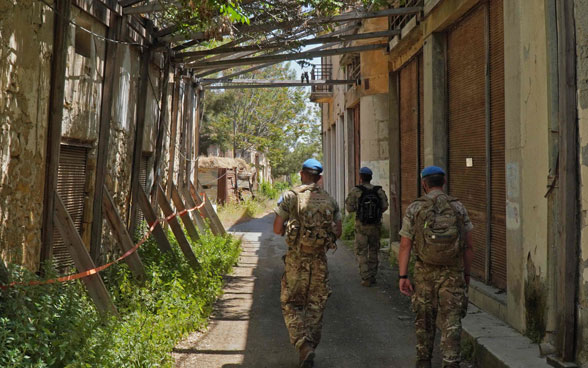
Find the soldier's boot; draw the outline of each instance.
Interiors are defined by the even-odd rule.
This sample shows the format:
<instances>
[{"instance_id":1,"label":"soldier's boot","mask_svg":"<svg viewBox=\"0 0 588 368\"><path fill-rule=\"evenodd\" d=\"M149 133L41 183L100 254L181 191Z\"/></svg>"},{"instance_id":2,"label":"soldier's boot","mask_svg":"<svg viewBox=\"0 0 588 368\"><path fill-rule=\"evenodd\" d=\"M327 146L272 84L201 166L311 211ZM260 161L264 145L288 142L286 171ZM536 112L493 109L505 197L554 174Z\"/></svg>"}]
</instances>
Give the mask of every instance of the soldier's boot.
<instances>
[{"instance_id":1,"label":"soldier's boot","mask_svg":"<svg viewBox=\"0 0 588 368\"><path fill-rule=\"evenodd\" d=\"M313 366L313 362L315 354L313 346L309 343L308 342L304 342L300 348L299 351L299 367L302 368L312 368Z\"/></svg>"},{"instance_id":2,"label":"soldier's boot","mask_svg":"<svg viewBox=\"0 0 588 368\"><path fill-rule=\"evenodd\" d=\"M431 360L417 360L415 367L418 368L431 368Z\"/></svg>"}]
</instances>

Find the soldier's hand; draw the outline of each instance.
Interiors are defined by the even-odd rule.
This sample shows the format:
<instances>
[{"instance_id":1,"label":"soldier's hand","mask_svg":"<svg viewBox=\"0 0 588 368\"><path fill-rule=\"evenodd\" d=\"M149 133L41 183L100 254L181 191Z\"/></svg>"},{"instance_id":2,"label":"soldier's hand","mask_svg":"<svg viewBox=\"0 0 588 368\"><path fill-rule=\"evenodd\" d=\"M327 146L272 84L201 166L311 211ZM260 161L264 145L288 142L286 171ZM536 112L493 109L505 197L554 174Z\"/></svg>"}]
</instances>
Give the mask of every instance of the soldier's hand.
<instances>
[{"instance_id":1,"label":"soldier's hand","mask_svg":"<svg viewBox=\"0 0 588 368\"><path fill-rule=\"evenodd\" d=\"M401 293L408 296L412 296L413 292L414 294L414 289L409 279L399 279L399 289Z\"/></svg>"}]
</instances>

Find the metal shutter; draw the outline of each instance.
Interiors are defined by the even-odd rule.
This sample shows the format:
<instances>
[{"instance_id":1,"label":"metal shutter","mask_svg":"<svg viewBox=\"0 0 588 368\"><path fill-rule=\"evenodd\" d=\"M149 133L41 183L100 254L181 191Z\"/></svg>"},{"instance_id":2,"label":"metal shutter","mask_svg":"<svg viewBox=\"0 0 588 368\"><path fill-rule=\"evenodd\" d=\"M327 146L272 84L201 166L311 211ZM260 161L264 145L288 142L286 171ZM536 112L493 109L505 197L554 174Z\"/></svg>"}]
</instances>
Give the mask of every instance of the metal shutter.
<instances>
[{"instance_id":1,"label":"metal shutter","mask_svg":"<svg viewBox=\"0 0 588 368\"><path fill-rule=\"evenodd\" d=\"M490 271L491 283L497 287L505 289L507 277L506 248L506 192L505 169L505 134L504 79L504 37L503 14L503 0L492 0L489 5L490 17L490 100L491 180L491 233L491 266Z\"/></svg>"},{"instance_id":2,"label":"metal shutter","mask_svg":"<svg viewBox=\"0 0 588 368\"><path fill-rule=\"evenodd\" d=\"M418 197L419 191L418 192L419 140L418 128L419 122L419 113L418 98L419 94L418 71L418 59L416 57L400 70L400 168L401 172L400 175L401 213L405 213L406 209L411 202Z\"/></svg>"},{"instance_id":3,"label":"metal shutter","mask_svg":"<svg viewBox=\"0 0 588 368\"><path fill-rule=\"evenodd\" d=\"M449 189L451 194L460 199L467 209L475 227L473 232L474 246L474 259L471 272L478 278L485 280L486 246L486 193L485 118L485 20L484 7L479 6L460 21L448 34L448 100L449 156ZM472 158L473 167L466 167L466 158Z\"/></svg>"},{"instance_id":4,"label":"metal shutter","mask_svg":"<svg viewBox=\"0 0 588 368\"><path fill-rule=\"evenodd\" d=\"M87 148L83 147L62 144L60 148L60 152L57 185L57 192L63 201L66 208L73 221L75 227L81 235L84 207L86 192L86 174ZM57 227L54 227L53 257L56 267L60 272L65 273L71 268L75 267L74 263Z\"/></svg>"}]
</instances>

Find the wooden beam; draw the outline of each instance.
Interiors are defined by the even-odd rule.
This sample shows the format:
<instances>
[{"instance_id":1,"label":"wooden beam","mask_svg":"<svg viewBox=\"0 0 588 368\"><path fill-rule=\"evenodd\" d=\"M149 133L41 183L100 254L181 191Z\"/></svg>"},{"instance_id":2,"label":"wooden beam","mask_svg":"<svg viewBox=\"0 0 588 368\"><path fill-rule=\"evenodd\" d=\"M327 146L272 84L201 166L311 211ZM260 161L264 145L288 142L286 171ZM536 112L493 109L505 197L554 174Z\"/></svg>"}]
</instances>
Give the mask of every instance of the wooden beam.
<instances>
[{"instance_id":1,"label":"wooden beam","mask_svg":"<svg viewBox=\"0 0 588 368\"><path fill-rule=\"evenodd\" d=\"M200 269L200 265L194 253L176 216L168 219L168 223L174 234L179 246L191 267L196 271ZM161 186L158 186L158 193L157 197L159 205L166 217L168 217L174 214L174 212Z\"/></svg>"},{"instance_id":2,"label":"wooden beam","mask_svg":"<svg viewBox=\"0 0 588 368\"><path fill-rule=\"evenodd\" d=\"M207 226L204 220L203 212L205 213L204 209L202 208L192 213L192 218L195 222L197 226L200 233L206 233L207 229ZM177 190L181 197L183 197L187 206L191 208L197 206L197 205L194 199L187 188L177 188L174 184L174 188Z\"/></svg>"},{"instance_id":3,"label":"wooden beam","mask_svg":"<svg viewBox=\"0 0 588 368\"><path fill-rule=\"evenodd\" d=\"M59 163L62 122L63 118L65 81L68 33L70 28L69 23L71 16L71 0L55 0L53 49L52 58L50 87L49 96L47 142L45 158L45 178L42 231L41 235L42 243L40 258L42 262L52 258L53 235L54 231L55 194L57 187L57 179Z\"/></svg>"},{"instance_id":4,"label":"wooden beam","mask_svg":"<svg viewBox=\"0 0 588 368\"><path fill-rule=\"evenodd\" d=\"M386 43L378 43L376 44L372 44L350 47L346 47L316 51L310 51L286 54L273 55L267 56L254 57L243 59L229 60L225 60L213 62L200 62L190 65L191 68L200 69L221 66L236 66L260 64L275 61L277 62L282 61L293 60L310 59L318 57L337 55L345 54L349 53L369 51L381 49L386 49L389 45Z\"/></svg>"},{"instance_id":5,"label":"wooden beam","mask_svg":"<svg viewBox=\"0 0 588 368\"><path fill-rule=\"evenodd\" d=\"M226 233L225 229L220 220L209 199L204 202L204 212L210 222L211 230L215 235L225 235ZM198 205L204 201L200 196L193 183L190 180L188 184L190 193ZM199 183L199 190L202 190Z\"/></svg>"},{"instance_id":6,"label":"wooden beam","mask_svg":"<svg viewBox=\"0 0 588 368\"><path fill-rule=\"evenodd\" d=\"M203 87L208 90L217 89L243 89L266 88L279 88L302 87L317 85L318 84L295 82L293 83L275 83L269 84L271 83L265 84L230 84L210 85ZM324 83L321 85L329 85ZM346 84L351 84L350 82Z\"/></svg>"},{"instance_id":7,"label":"wooden beam","mask_svg":"<svg viewBox=\"0 0 588 368\"><path fill-rule=\"evenodd\" d=\"M54 215L55 219L55 223L70 254L78 271L81 272L93 269L96 267L85 246L69 214L57 192L54 192L55 202L55 210ZM102 313L106 313L114 315L119 315L99 273L95 274L82 278L90 296L93 300L98 310Z\"/></svg>"},{"instance_id":8,"label":"wooden beam","mask_svg":"<svg viewBox=\"0 0 588 368\"><path fill-rule=\"evenodd\" d=\"M119 5L123 7L128 7L136 4L139 3L146 1L147 0L119 0Z\"/></svg>"},{"instance_id":9,"label":"wooden beam","mask_svg":"<svg viewBox=\"0 0 588 368\"><path fill-rule=\"evenodd\" d=\"M145 192L142 188L139 188L137 198L138 196L138 203L150 227L157 221L157 216L153 208L152 208L148 198ZM174 254L170 243L166 236L160 222L153 228L152 234L158 244L160 250L164 253L169 253Z\"/></svg>"},{"instance_id":10,"label":"wooden beam","mask_svg":"<svg viewBox=\"0 0 588 368\"><path fill-rule=\"evenodd\" d=\"M180 90L181 80L182 79L178 70L176 68L174 75L174 90L172 98L172 108L170 132L169 155L169 159L168 174L167 183L173 183L174 181L175 164L176 146L177 129L178 115L178 107L181 100ZM171 186L168 185L167 188L169 197L171 194Z\"/></svg>"},{"instance_id":11,"label":"wooden beam","mask_svg":"<svg viewBox=\"0 0 588 368\"><path fill-rule=\"evenodd\" d=\"M579 256L579 230L581 222L578 207L579 180L578 143L578 127L576 71L576 41L573 3L568 1L557 1L556 5L558 40L557 44L558 50L557 60L558 64L559 124L559 156L560 164L559 181L560 225L558 250L559 248L558 299L560 304L558 309L561 329L558 333L559 350L564 361L569 362L575 361L577 341L577 299Z\"/></svg>"},{"instance_id":12,"label":"wooden beam","mask_svg":"<svg viewBox=\"0 0 588 368\"><path fill-rule=\"evenodd\" d=\"M103 188L102 207L107 219L112 232L116 239L122 253L124 254L135 246L129 233L115 205L112 197L106 187L105 185ZM125 261L131 270L137 280L142 281L146 278L144 266L137 252L135 252L125 258Z\"/></svg>"},{"instance_id":13,"label":"wooden beam","mask_svg":"<svg viewBox=\"0 0 588 368\"><path fill-rule=\"evenodd\" d=\"M143 148L146 108L147 93L149 84L149 69L151 57L151 48L145 48L142 53L141 57L140 72L140 79L138 87L137 99L136 116L135 135L133 153L133 160L131 172L131 199L128 223L129 223L129 232L134 235L137 225L137 193L141 190L139 182L140 167L141 163Z\"/></svg>"},{"instance_id":14,"label":"wooden beam","mask_svg":"<svg viewBox=\"0 0 588 368\"><path fill-rule=\"evenodd\" d=\"M191 81L184 84L182 125L180 133L180 155L178 177L178 184L180 187L185 186L187 174L187 165L189 164L188 142L188 127L191 114L191 98L192 84Z\"/></svg>"},{"instance_id":15,"label":"wooden beam","mask_svg":"<svg viewBox=\"0 0 588 368\"><path fill-rule=\"evenodd\" d=\"M116 72L118 43L110 42L106 42L105 64L103 73L104 77L101 106L96 165L95 189L93 201L93 210L91 234L90 249L90 253L94 262L99 263L101 252L103 215L102 206L104 180L106 173L106 166L109 150L109 142L111 123L111 113L113 101L113 95ZM112 39L118 39L121 29L121 18L116 15L111 16L110 27L108 31L108 37Z\"/></svg>"},{"instance_id":16,"label":"wooden beam","mask_svg":"<svg viewBox=\"0 0 588 368\"><path fill-rule=\"evenodd\" d=\"M162 4L158 1L154 1L146 4L133 7L129 6L123 8L123 14L125 15L140 14L156 12L160 11L165 9Z\"/></svg>"},{"instance_id":17,"label":"wooden beam","mask_svg":"<svg viewBox=\"0 0 588 368\"><path fill-rule=\"evenodd\" d=\"M188 234L193 241L198 241L200 238L195 226L191 219L189 211L179 216L181 219ZM175 207L179 213L180 212L185 211L186 207L176 186L171 182L167 184L171 187L171 193L172 193L171 197Z\"/></svg>"},{"instance_id":18,"label":"wooden beam","mask_svg":"<svg viewBox=\"0 0 588 368\"><path fill-rule=\"evenodd\" d=\"M348 35L328 36L323 36L311 39L304 39L296 41L290 41L275 43L226 48L221 47L210 50L201 50L176 54L174 58L176 60L180 60L187 58L217 54L232 53L246 51L261 51L269 49L286 48L292 48L314 44L346 42L356 40L360 40L377 38L390 37L400 34L400 30L387 30L389 31L374 32Z\"/></svg>"},{"instance_id":19,"label":"wooden beam","mask_svg":"<svg viewBox=\"0 0 588 368\"><path fill-rule=\"evenodd\" d=\"M160 173L160 166L163 147L163 142L166 130L167 130L167 120L168 98L168 91L170 68L170 57L169 53L165 53L165 64L163 70L163 77L160 102L161 101L158 129L156 141L155 153L153 169L154 175L154 180L152 192L152 198L155 194L156 188L160 181L161 176Z\"/></svg>"},{"instance_id":20,"label":"wooden beam","mask_svg":"<svg viewBox=\"0 0 588 368\"><path fill-rule=\"evenodd\" d=\"M321 80L309 80L306 82L301 82L301 80L290 80L286 79L282 80L278 79L241 79L219 78L214 79L202 79L201 82L209 84L216 83L229 83L234 85L241 84L247 85L264 84L292 84L315 85L326 85L349 84L353 84L357 82L357 80L346 79L342 80L335 80L331 79Z\"/></svg>"}]
</instances>

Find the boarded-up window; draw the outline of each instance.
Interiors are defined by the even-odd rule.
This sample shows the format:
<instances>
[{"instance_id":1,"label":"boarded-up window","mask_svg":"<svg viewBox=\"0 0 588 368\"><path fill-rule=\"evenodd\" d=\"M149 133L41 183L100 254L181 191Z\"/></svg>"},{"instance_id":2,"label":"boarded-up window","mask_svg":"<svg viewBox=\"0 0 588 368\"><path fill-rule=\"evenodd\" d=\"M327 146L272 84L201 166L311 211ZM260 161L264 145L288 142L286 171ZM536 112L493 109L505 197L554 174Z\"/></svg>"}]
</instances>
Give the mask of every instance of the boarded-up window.
<instances>
[{"instance_id":1,"label":"boarded-up window","mask_svg":"<svg viewBox=\"0 0 588 368\"><path fill-rule=\"evenodd\" d=\"M81 235L85 198L86 196L86 184L87 148L70 145L61 145L59 161L57 187L57 191L74 223L75 227ZM67 272L67 270L74 267L74 263L57 227L54 228L53 258L57 269L61 272Z\"/></svg>"}]
</instances>

